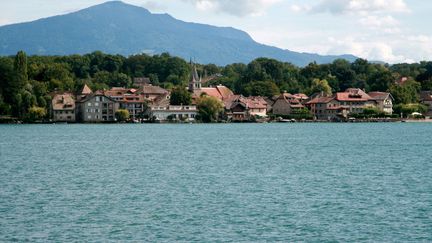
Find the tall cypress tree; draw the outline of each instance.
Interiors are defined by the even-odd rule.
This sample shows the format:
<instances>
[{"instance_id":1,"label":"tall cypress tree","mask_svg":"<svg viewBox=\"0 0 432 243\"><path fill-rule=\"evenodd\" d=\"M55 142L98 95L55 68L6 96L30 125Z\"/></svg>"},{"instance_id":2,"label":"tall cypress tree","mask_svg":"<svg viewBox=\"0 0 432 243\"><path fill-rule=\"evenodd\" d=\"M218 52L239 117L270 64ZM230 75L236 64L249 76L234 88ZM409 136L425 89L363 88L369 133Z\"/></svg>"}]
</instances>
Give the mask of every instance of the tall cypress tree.
<instances>
[{"instance_id":1,"label":"tall cypress tree","mask_svg":"<svg viewBox=\"0 0 432 243\"><path fill-rule=\"evenodd\" d=\"M13 77L10 81L8 87L8 92L12 98L13 114L17 116L21 116L25 111L22 106L22 93L24 88L28 81L27 64L27 57L24 51L19 51L16 56L14 62L14 73Z\"/></svg>"}]
</instances>

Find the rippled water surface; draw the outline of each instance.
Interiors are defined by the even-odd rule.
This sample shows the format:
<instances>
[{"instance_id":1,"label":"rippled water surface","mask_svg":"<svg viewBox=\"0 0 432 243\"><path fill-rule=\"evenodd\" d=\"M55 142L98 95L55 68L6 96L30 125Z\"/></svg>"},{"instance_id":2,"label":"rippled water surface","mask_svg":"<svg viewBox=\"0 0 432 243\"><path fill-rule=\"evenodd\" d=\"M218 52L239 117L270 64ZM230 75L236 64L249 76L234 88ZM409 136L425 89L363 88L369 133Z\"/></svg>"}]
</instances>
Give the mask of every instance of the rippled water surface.
<instances>
[{"instance_id":1,"label":"rippled water surface","mask_svg":"<svg viewBox=\"0 0 432 243\"><path fill-rule=\"evenodd\" d=\"M102 241L143 241L152 242L197 241L201 242L218 241L251 242L264 241L432 241L432 124L240 124L218 125L140 125L0 125L0 241Z\"/></svg>"}]
</instances>

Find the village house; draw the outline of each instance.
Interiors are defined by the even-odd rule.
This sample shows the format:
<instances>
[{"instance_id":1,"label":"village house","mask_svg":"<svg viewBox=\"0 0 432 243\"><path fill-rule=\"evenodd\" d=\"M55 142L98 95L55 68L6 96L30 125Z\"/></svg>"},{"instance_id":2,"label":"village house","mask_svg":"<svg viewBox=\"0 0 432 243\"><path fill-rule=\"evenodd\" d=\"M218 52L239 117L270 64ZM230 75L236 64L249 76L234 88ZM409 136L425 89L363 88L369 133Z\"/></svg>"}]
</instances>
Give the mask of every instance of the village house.
<instances>
[{"instance_id":1,"label":"village house","mask_svg":"<svg viewBox=\"0 0 432 243\"><path fill-rule=\"evenodd\" d=\"M115 121L115 113L119 108L119 103L115 100L107 96L101 91L92 92L90 88L86 85L85 85L82 92L77 96L76 107L77 120L83 122L111 122Z\"/></svg>"},{"instance_id":2,"label":"village house","mask_svg":"<svg viewBox=\"0 0 432 243\"><path fill-rule=\"evenodd\" d=\"M147 107L147 102L144 98L144 96L139 93L136 89L119 88L112 88L112 89L104 92L104 94L119 103L119 108L128 110L131 119L135 120L142 117L144 112Z\"/></svg>"},{"instance_id":3,"label":"village house","mask_svg":"<svg viewBox=\"0 0 432 243\"><path fill-rule=\"evenodd\" d=\"M369 92L368 94L371 98L371 100L375 101L375 107L379 110L387 114L393 114L393 103L394 99L392 95L390 93L386 92Z\"/></svg>"},{"instance_id":4,"label":"village house","mask_svg":"<svg viewBox=\"0 0 432 243\"><path fill-rule=\"evenodd\" d=\"M151 104L161 97L169 99L169 92L166 90L158 86L154 86L146 84L142 84L140 88L136 89L132 88L127 88L115 87L110 90L104 92L104 94L119 103L119 108L129 110L130 118L134 120L137 120L143 117L144 113L149 105Z\"/></svg>"},{"instance_id":5,"label":"village house","mask_svg":"<svg viewBox=\"0 0 432 243\"><path fill-rule=\"evenodd\" d=\"M249 121L254 117L258 118L262 118L267 117L267 103L263 97L244 97L241 95L233 95L228 99L224 101L225 110L228 120L233 121Z\"/></svg>"},{"instance_id":6,"label":"village house","mask_svg":"<svg viewBox=\"0 0 432 243\"><path fill-rule=\"evenodd\" d=\"M149 107L148 114L150 118L155 120L158 121L167 121L171 120L180 121L190 121L188 122L195 121L195 120L197 113L197 107L194 105L177 105L179 106L169 105L160 106L158 105L153 105Z\"/></svg>"},{"instance_id":7,"label":"village house","mask_svg":"<svg viewBox=\"0 0 432 243\"><path fill-rule=\"evenodd\" d=\"M72 94L68 93L64 93L62 94L57 94L53 97L52 102L52 107L53 121L56 122L75 122L76 120L75 105L75 100Z\"/></svg>"},{"instance_id":8,"label":"village house","mask_svg":"<svg viewBox=\"0 0 432 243\"><path fill-rule=\"evenodd\" d=\"M375 103L373 99L366 93L362 90L357 88L349 88L344 92L340 92L336 93L336 95L335 99L339 102L340 106L346 107L347 108L349 113L354 113L356 114L363 113L364 108L372 106L375 106Z\"/></svg>"},{"instance_id":9,"label":"village house","mask_svg":"<svg viewBox=\"0 0 432 243\"><path fill-rule=\"evenodd\" d=\"M427 106L428 106L428 110L425 116L431 117L432 115L432 91L422 91L420 94L420 99L421 103Z\"/></svg>"},{"instance_id":10,"label":"village house","mask_svg":"<svg viewBox=\"0 0 432 243\"><path fill-rule=\"evenodd\" d=\"M343 92L339 92L330 97L319 95L306 103L307 108L308 107L318 120L334 120L347 118L349 114L358 114L363 113L364 109L368 107L374 107L387 114L392 114L393 110L393 98L390 93L380 92L373 92L367 93L360 89L355 88L351 88Z\"/></svg>"},{"instance_id":11,"label":"village house","mask_svg":"<svg viewBox=\"0 0 432 243\"><path fill-rule=\"evenodd\" d=\"M138 93L143 96L144 100L145 100L149 102L153 102L161 97L164 97L168 96L169 98L169 91L158 86L148 85L144 85L137 90Z\"/></svg>"},{"instance_id":12,"label":"village house","mask_svg":"<svg viewBox=\"0 0 432 243\"><path fill-rule=\"evenodd\" d=\"M337 120L348 115L347 114L348 107L344 107L340 105L340 103L336 100L334 96L332 97L318 97L313 99L306 103L306 105L310 110L312 114L314 114L315 118L319 120Z\"/></svg>"},{"instance_id":13,"label":"village house","mask_svg":"<svg viewBox=\"0 0 432 243\"><path fill-rule=\"evenodd\" d=\"M302 103L302 101L307 99L305 95L304 96L298 95L293 95L285 92L279 96L278 97L274 103L272 107L272 113L275 115L290 115L299 110L305 108L305 107Z\"/></svg>"}]
</instances>

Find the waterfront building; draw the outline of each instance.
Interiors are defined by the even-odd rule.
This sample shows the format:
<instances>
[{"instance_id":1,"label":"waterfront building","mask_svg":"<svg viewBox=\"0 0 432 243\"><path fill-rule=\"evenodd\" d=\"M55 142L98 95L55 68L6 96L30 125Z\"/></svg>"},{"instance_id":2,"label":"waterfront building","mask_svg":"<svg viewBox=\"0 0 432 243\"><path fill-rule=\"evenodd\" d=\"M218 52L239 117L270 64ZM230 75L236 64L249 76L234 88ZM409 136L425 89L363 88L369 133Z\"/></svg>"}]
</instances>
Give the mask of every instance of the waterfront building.
<instances>
[{"instance_id":1,"label":"waterfront building","mask_svg":"<svg viewBox=\"0 0 432 243\"><path fill-rule=\"evenodd\" d=\"M250 121L254 117L258 118L262 118L267 117L267 103L263 97L256 96L252 97L244 97L241 95L233 95L228 99L224 102L226 117L227 115L228 120L233 121Z\"/></svg>"},{"instance_id":2,"label":"waterfront building","mask_svg":"<svg viewBox=\"0 0 432 243\"><path fill-rule=\"evenodd\" d=\"M53 96L51 108L52 106L52 109L53 121L58 122L75 122L76 120L75 105L75 100L73 95L69 93L64 93L62 94L57 94Z\"/></svg>"},{"instance_id":3,"label":"waterfront building","mask_svg":"<svg viewBox=\"0 0 432 243\"><path fill-rule=\"evenodd\" d=\"M137 120L142 118L148 106L160 98L169 98L169 92L161 87L144 84L139 89L129 88L115 87L109 90L104 92L104 94L119 103L119 108L128 110L130 115L130 119Z\"/></svg>"},{"instance_id":4,"label":"waterfront building","mask_svg":"<svg viewBox=\"0 0 432 243\"><path fill-rule=\"evenodd\" d=\"M390 93L380 92L373 92L367 93L360 89L356 88L350 88L343 92L339 92L332 96L327 97L322 95L317 95L311 100L306 103L307 108L308 107L318 120L333 120L346 119L349 114L358 114L363 113L364 109L368 107L374 107L387 114L393 114L393 103L394 99Z\"/></svg>"},{"instance_id":5,"label":"waterfront building","mask_svg":"<svg viewBox=\"0 0 432 243\"><path fill-rule=\"evenodd\" d=\"M195 121L195 119L197 115L197 107L194 105L161 105L163 106L157 105L153 105L149 107L148 114L150 118L155 120L158 121L186 121L190 122Z\"/></svg>"},{"instance_id":6,"label":"waterfront building","mask_svg":"<svg viewBox=\"0 0 432 243\"><path fill-rule=\"evenodd\" d=\"M76 110L77 120L81 122L111 122L115 121L115 113L119 108L119 103L115 100L105 95L103 91L92 92L86 84L82 92L77 97L76 106Z\"/></svg>"},{"instance_id":7,"label":"waterfront building","mask_svg":"<svg viewBox=\"0 0 432 243\"><path fill-rule=\"evenodd\" d=\"M137 91L137 89L116 88L112 88L112 89L104 92L104 94L119 103L119 109L123 109L128 110L131 119L136 120L143 117L142 116L147 107L147 102L144 98L144 96Z\"/></svg>"},{"instance_id":8,"label":"waterfront building","mask_svg":"<svg viewBox=\"0 0 432 243\"><path fill-rule=\"evenodd\" d=\"M272 109L273 114L276 115L290 115L294 112L301 109L305 108L305 107L302 103L302 101L307 99L307 95L301 96L303 95L294 95L285 92L279 96L278 97L274 103Z\"/></svg>"},{"instance_id":9,"label":"waterfront building","mask_svg":"<svg viewBox=\"0 0 432 243\"><path fill-rule=\"evenodd\" d=\"M393 105L394 99L392 95L390 93L386 92L369 92L368 94L375 103L375 105L374 106L379 110L387 114L393 114Z\"/></svg>"},{"instance_id":10,"label":"waterfront building","mask_svg":"<svg viewBox=\"0 0 432 243\"><path fill-rule=\"evenodd\" d=\"M330 97L318 97L313 99L306 103L306 105L310 110L312 114L314 114L315 118L319 120L326 120L330 121L334 120L338 120L342 118L346 118L347 116L349 107L345 106L341 106L339 102L336 100L334 96Z\"/></svg>"},{"instance_id":11,"label":"waterfront building","mask_svg":"<svg viewBox=\"0 0 432 243\"><path fill-rule=\"evenodd\" d=\"M428 106L428 110L426 114L424 115L431 117L432 115L432 91L421 91L420 95L420 99L421 103L427 106Z\"/></svg>"}]
</instances>

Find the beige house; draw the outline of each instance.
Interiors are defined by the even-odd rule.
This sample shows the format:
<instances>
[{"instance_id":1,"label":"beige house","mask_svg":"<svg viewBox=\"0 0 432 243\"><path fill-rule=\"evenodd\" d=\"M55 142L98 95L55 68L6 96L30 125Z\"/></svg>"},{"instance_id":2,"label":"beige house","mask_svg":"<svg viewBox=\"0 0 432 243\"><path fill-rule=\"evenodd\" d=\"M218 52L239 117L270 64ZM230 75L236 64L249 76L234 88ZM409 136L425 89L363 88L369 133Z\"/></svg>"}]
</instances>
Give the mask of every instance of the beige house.
<instances>
[{"instance_id":1,"label":"beige house","mask_svg":"<svg viewBox=\"0 0 432 243\"><path fill-rule=\"evenodd\" d=\"M75 104L75 100L72 94L68 93L63 93L65 94L57 94L53 97L52 102L52 107L53 121L58 122L75 122L76 120Z\"/></svg>"},{"instance_id":2,"label":"beige house","mask_svg":"<svg viewBox=\"0 0 432 243\"><path fill-rule=\"evenodd\" d=\"M112 89L104 92L105 96L109 97L119 103L119 108L128 110L131 119L136 120L141 118L147 107L148 101L144 99L144 95L140 94L137 89L117 88L112 88Z\"/></svg>"},{"instance_id":3,"label":"beige house","mask_svg":"<svg viewBox=\"0 0 432 243\"><path fill-rule=\"evenodd\" d=\"M317 97L319 98L315 98L310 101L306 103L306 105L315 116L316 119L321 120L326 120L330 121L333 120L337 120L339 119L347 116L347 111L349 107L340 106L340 103L334 98L336 97Z\"/></svg>"},{"instance_id":4,"label":"beige house","mask_svg":"<svg viewBox=\"0 0 432 243\"><path fill-rule=\"evenodd\" d=\"M331 97L325 97L317 96L305 104L315 116L318 120L332 120L336 119L347 118L349 114L358 114L362 113L366 107L375 107L388 114L393 114L393 98L390 93L378 92L371 92L367 94L362 89L350 88L344 92L340 92Z\"/></svg>"},{"instance_id":5,"label":"beige house","mask_svg":"<svg viewBox=\"0 0 432 243\"><path fill-rule=\"evenodd\" d=\"M153 102L162 96L166 96L169 95L169 91L166 90L158 86L148 85L144 85L136 91L138 95L142 95L144 100L145 100L149 102Z\"/></svg>"},{"instance_id":6,"label":"beige house","mask_svg":"<svg viewBox=\"0 0 432 243\"><path fill-rule=\"evenodd\" d=\"M305 108L305 106L300 102L302 102L302 98L288 93L283 93L277 98L272 107L272 110L273 114L278 115L291 115L294 111Z\"/></svg>"},{"instance_id":7,"label":"beige house","mask_svg":"<svg viewBox=\"0 0 432 243\"><path fill-rule=\"evenodd\" d=\"M364 108L372 106L375 106L375 101L366 93L362 90L357 88L351 88L343 92L336 93L335 99L339 102L339 106L346 107L350 114L351 113L357 113L355 114L363 113Z\"/></svg>"},{"instance_id":8,"label":"beige house","mask_svg":"<svg viewBox=\"0 0 432 243\"><path fill-rule=\"evenodd\" d=\"M393 114L393 103L394 99L392 95L390 93L384 92L369 92L368 94L375 103L375 107L381 111L387 114Z\"/></svg>"}]
</instances>

